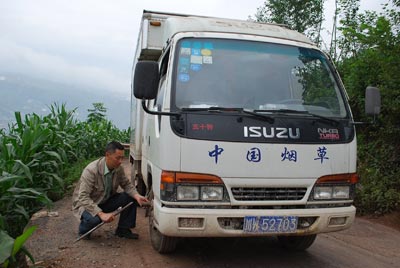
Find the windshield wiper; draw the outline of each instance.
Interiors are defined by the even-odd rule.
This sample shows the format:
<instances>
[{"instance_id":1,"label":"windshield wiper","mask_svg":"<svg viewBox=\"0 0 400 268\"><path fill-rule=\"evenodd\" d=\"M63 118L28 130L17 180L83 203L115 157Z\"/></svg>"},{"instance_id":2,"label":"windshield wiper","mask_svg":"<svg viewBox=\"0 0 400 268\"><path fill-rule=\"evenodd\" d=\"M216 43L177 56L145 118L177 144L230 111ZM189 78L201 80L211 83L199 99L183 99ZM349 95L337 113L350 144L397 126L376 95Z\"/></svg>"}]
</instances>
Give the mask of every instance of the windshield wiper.
<instances>
[{"instance_id":1,"label":"windshield wiper","mask_svg":"<svg viewBox=\"0 0 400 268\"><path fill-rule=\"evenodd\" d=\"M333 125L335 126L339 125L339 121L331 118L313 113L308 112L310 111L302 110L283 109L272 109L268 110L254 110L254 112L262 112L281 113L286 114L288 113L303 114L307 115L329 122Z\"/></svg>"},{"instance_id":2,"label":"windshield wiper","mask_svg":"<svg viewBox=\"0 0 400 268\"><path fill-rule=\"evenodd\" d=\"M256 117L261 118L268 122L269 123L274 123L275 119L273 117L263 114L257 113L257 112L245 109L242 109L242 112L253 116Z\"/></svg>"},{"instance_id":3,"label":"windshield wiper","mask_svg":"<svg viewBox=\"0 0 400 268\"><path fill-rule=\"evenodd\" d=\"M263 114L258 113L255 111L248 110L243 108L233 108L223 107L211 106L213 107L203 108L181 108L182 111L198 111L217 112L237 112L247 114L264 120L271 124L274 123L274 118L270 116Z\"/></svg>"}]
</instances>

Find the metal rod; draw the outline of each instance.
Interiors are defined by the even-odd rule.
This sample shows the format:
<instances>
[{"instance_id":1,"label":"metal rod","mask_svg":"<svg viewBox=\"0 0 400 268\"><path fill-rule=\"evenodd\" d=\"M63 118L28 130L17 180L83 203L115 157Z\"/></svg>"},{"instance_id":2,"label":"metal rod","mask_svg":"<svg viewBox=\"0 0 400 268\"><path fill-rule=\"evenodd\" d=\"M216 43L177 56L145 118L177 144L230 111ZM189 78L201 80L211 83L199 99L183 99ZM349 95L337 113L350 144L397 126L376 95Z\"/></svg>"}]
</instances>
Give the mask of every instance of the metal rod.
<instances>
[{"instance_id":1,"label":"metal rod","mask_svg":"<svg viewBox=\"0 0 400 268\"><path fill-rule=\"evenodd\" d=\"M100 223L90 230L75 240L74 243L77 242L90 234L94 231L99 228L106 223L102 221L101 223ZM133 202L131 202L129 203L123 207L119 207L118 209L113 212L114 217L115 216L119 214L127 208L133 204Z\"/></svg>"}]
</instances>

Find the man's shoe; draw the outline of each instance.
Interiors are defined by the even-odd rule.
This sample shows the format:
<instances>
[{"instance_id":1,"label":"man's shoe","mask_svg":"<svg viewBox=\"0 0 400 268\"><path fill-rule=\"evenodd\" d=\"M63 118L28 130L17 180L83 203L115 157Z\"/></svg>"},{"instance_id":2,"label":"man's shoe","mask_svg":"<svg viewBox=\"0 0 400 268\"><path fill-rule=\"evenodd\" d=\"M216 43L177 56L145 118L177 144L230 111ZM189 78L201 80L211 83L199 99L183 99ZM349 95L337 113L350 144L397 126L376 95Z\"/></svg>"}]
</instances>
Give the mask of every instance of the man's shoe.
<instances>
[{"instance_id":1,"label":"man's shoe","mask_svg":"<svg viewBox=\"0 0 400 268\"><path fill-rule=\"evenodd\" d=\"M138 239L139 237L140 236L136 233L132 233L130 229L121 228L117 228L116 233L115 231L115 235L117 235L119 237L130 239Z\"/></svg>"}]
</instances>

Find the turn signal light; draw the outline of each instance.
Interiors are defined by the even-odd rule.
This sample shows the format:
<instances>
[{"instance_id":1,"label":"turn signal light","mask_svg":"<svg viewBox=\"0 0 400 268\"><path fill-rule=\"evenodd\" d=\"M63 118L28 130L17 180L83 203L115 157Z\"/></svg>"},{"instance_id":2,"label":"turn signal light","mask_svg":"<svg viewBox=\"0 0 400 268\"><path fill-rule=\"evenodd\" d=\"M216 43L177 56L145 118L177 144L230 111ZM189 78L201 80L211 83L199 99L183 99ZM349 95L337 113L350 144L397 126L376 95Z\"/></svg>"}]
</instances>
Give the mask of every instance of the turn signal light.
<instances>
[{"instance_id":1,"label":"turn signal light","mask_svg":"<svg viewBox=\"0 0 400 268\"><path fill-rule=\"evenodd\" d=\"M328 175L320 177L317 181L316 184L331 183L346 183L355 184L359 182L359 177L357 173L348 173L344 174L340 174Z\"/></svg>"},{"instance_id":2,"label":"turn signal light","mask_svg":"<svg viewBox=\"0 0 400 268\"><path fill-rule=\"evenodd\" d=\"M191 173L179 172L163 171L161 175L161 182L164 183L193 183L200 184L204 183L209 184L221 184L223 183L220 177L213 175L207 174Z\"/></svg>"}]
</instances>

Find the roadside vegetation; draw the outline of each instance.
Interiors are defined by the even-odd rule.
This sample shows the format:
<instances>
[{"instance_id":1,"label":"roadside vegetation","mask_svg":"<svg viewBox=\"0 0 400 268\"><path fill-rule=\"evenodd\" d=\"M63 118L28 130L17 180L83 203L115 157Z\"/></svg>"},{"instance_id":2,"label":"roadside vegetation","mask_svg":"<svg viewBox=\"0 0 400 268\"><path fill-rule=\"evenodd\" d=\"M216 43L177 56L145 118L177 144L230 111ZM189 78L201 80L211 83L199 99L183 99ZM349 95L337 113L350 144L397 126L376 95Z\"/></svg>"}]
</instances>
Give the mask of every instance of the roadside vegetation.
<instances>
[{"instance_id":1,"label":"roadside vegetation","mask_svg":"<svg viewBox=\"0 0 400 268\"><path fill-rule=\"evenodd\" d=\"M358 172L361 178L357 193L356 206L361 214L385 214L400 209L400 138L400 67L400 0L388 0L380 14L374 11L360 11L360 0L335 0L335 12L332 29L322 29L323 22L332 18L324 18L324 0L309 0L305 1L291 0L267 0L257 11L255 17L256 21L286 24L293 29L304 33L330 55L337 67L350 98L350 104L356 121L369 123L374 120L364 115L364 93L367 86L378 87L381 92L382 102L381 113L379 117L375 119L375 124L357 125L358 149ZM323 33L330 35L330 41L324 40Z\"/></svg>"},{"instance_id":2,"label":"roadside vegetation","mask_svg":"<svg viewBox=\"0 0 400 268\"><path fill-rule=\"evenodd\" d=\"M24 229L33 213L45 206L51 207L52 202L62 198L74 182L78 179L83 168L90 160L103 155L106 143L112 140L123 142L129 142L129 129L120 131L105 117L106 109L102 103L94 103L94 108L89 110L88 120L81 122L74 118L75 110L67 110L65 105L54 104L50 106L50 113L44 117L36 114L30 114L22 116L19 112L15 112L15 123L9 125L8 129L0 130L0 235L1 239L0 248L0 264L6 260L12 264L13 257L7 254L10 247L15 246L16 242L26 240L28 235L33 232L29 229L23 234ZM13 240L22 234L22 238ZM2 243L6 241L10 243Z\"/></svg>"}]
</instances>

